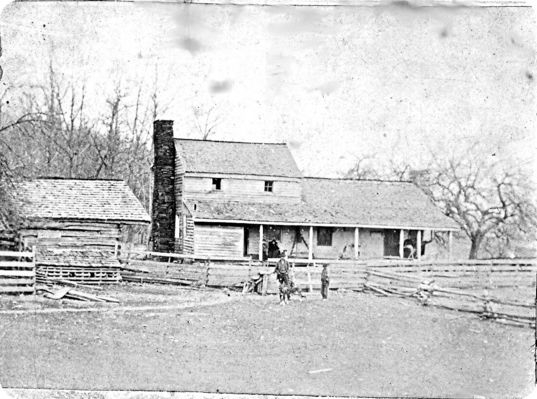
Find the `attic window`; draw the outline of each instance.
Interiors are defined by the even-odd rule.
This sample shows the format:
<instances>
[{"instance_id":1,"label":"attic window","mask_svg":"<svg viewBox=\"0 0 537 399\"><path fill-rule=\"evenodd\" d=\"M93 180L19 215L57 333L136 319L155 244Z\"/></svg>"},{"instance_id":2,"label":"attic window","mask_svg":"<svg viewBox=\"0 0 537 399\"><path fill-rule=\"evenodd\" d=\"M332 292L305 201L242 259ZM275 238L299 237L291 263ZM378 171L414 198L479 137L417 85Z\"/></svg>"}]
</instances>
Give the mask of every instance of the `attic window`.
<instances>
[{"instance_id":1,"label":"attic window","mask_svg":"<svg viewBox=\"0 0 537 399\"><path fill-rule=\"evenodd\" d=\"M264 191L267 192L273 192L273 181L265 181L264 184Z\"/></svg>"},{"instance_id":2,"label":"attic window","mask_svg":"<svg viewBox=\"0 0 537 399\"><path fill-rule=\"evenodd\" d=\"M212 189L215 190L221 190L221 178L213 178L212 181Z\"/></svg>"}]
</instances>

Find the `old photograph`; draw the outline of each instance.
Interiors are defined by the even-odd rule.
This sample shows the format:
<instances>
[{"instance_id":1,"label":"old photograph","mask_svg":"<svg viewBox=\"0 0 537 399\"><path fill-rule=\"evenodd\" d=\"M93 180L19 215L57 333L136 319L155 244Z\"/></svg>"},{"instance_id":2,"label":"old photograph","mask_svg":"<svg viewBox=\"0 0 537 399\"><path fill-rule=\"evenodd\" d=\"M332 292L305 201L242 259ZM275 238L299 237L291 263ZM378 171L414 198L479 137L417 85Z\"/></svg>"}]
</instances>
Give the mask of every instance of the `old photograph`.
<instances>
[{"instance_id":1,"label":"old photograph","mask_svg":"<svg viewBox=\"0 0 537 399\"><path fill-rule=\"evenodd\" d=\"M537 290L536 105L537 16L530 0L135 0L131 1L15 1L4 5L0 18L0 399L85 398L266 399L323 397L537 398Z\"/></svg>"}]
</instances>

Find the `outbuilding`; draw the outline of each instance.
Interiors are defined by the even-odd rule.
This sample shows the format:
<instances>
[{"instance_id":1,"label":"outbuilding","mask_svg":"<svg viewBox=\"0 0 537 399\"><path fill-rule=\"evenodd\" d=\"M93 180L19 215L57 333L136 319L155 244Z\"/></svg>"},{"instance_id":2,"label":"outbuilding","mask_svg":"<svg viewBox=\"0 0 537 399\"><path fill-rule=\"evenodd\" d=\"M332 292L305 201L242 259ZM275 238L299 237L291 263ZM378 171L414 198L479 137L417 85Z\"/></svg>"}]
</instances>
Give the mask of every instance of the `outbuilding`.
<instances>
[{"instance_id":1,"label":"outbuilding","mask_svg":"<svg viewBox=\"0 0 537 399\"><path fill-rule=\"evenodd\" d=\"M119 281L119 265L117 254L120 247L129 241L144 239L135 235L144 235L151 220L145 209L124 181L117 180L47 178L41 178L19 182L15 185L18 210L21 222L15 231L23 249L35 248L38 278L45 279L63 278L86 283L110 283Z\"/></svg>"}]
</instances>

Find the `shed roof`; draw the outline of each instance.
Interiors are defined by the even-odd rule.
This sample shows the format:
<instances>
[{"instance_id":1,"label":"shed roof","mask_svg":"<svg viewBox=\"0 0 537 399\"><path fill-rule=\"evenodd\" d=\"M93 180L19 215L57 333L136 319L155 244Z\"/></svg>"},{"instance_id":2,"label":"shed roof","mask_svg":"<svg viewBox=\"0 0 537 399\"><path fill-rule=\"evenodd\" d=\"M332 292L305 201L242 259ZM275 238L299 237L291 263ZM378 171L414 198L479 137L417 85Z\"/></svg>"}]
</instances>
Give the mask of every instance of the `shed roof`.
<instances>
[{"instance_id":1,"label":"shed roof","mask_svg":"<svg viewBox=\"0 0 537 399\"><path fill-rule=\"evenodd\" d=\"M43 178L16 183L17 197L22 217L29 219L68 219L102 221L130 223L150 223L150 217L134 194L124 181L118 180L94 180L51 178Z\"/></svg>"},{"instance_id":2,"label":"shed roof","mask_svg":"<svg viewBox=\"0 0 537 399\"><path fill-rule=\"evenodd\" d=\"M265 143L218 141L187 139L175 139L176 150L184 162L185 172L228 174L242 174L299 178L301 174L294 159L285 143Z\"/></svg>"},{"instance_id":3,"label":"shed roof","mask_svg":"<svg viewBox=\"0 0 537 399\"><path fill-rule=\"evenodd\" d=\"M441 229L458 230L457 224L441 212L418 187L409 182L373 181L361 180L312 178L304 178L301 182L303 191L302 200L296 203L256 203L236 201L221 202L192 199L184 201L197 220L243 221L255 223L287 223L320 225L376 227L381 228L404 228ZM196 211L192 210L196 203Z\"/></svg>"}]
</instances>

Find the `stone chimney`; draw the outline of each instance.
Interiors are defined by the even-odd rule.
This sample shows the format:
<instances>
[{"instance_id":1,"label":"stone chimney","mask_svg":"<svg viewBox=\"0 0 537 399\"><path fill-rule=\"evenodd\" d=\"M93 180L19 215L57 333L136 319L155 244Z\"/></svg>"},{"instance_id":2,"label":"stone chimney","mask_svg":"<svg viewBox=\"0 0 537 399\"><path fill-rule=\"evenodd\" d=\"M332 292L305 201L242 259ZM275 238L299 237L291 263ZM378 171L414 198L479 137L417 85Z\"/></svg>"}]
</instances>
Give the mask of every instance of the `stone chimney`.
<instances>
[{"instance_id":1,"label":"stone chimney","mask_svg":"<svg viewBox=\"0 0 537 399\"><path fill-rule=\"evenodd\" d=\"M151 235L153 251L158 252L174 252L175 242L176 199L175 194L175 148L173 134L173 121L165 120L156 120L154 123L154 133L153 137L154 151L154 162L153 166L154 176L154 182L152 212L152 222Z\"/></svg>"}]
</instances>

